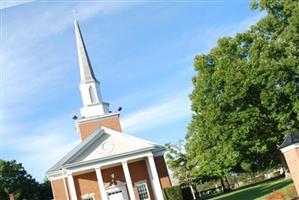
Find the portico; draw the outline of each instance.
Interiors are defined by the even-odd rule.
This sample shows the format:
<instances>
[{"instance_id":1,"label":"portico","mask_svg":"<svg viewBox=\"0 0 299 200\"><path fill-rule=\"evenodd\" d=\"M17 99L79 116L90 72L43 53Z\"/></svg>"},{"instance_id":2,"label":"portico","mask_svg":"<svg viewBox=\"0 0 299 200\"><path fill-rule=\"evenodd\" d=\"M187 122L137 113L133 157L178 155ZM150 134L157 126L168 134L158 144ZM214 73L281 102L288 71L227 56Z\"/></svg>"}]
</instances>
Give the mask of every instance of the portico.
<instances>
[{"instance_id":1,"label":"portico","mask_svg":"<svg viewBox=\"0 0 299 200\"><path fill-rule=\"evenodd\" d=\"M114 195L109 191L113 191L115 195L120 192L123 195L117 195L123 197L123 199L127 199L134 200L139 199L138 192L135 195L133 182L131 177L130 172L134 170L134 166L132 164L129 169L129 163L141 162L145 162L152 163L147 170L146 174L143 174L143 179L136 181L135 179L134 182L144 182L150 199L163 199L163 197L158 175L157 172L152 174L152 170L156 170L156 165L155 167L153 156L148 156L143 158L131 160L122 161L121 163L114 163L110 165L103 165L99 164L93 169L96 174L98 185L98 190L100 194L102 200L108 200L112 198L108 198ZM76 186L74 182L74 177L76 177L76 172L74 171L73 173L68 175L68 183L72 199L82 199L82 194L80 197L76 191ZM125 182L116 179L123 176L124 174ZM83 174L92 172L88 169L86 172L82 171L79 173ZM117 168L120 167L122 171L117 170L113 171L113 169ZM150 197L152 193L155 197ZM105 172L105 169L108 171L104 174L103 171ZM77 188L81 186L77 184ZM109 173L110 177L106 175ZM150 182L150 185L146 184ZM112 187L115 190L111 190ZM105 176L105 181L103 176ZM108 181L106 180L111 179Z\"/></svg>"},{"instance_id":2,"label":"portico","mask_svg":"<svg viewBox=\"0 0 299 200\"><path fill-rule=\"evenodd\" d=\"M89 136L80 146L77 146L76 151L72 151L60 162L60 166L54 166L51 170L54 172L49 172L47 176L52 181L63 179L64 188L66 188L64 197L69 200L95 200L99 199L104 200L112 200L114 195L129 200L150 199L163 199L162 188L170 185L170 182L162 187L160 178L169 179L168 176L158 175L157 169L167 171L166 165L157 165L156 158L163 158L163 147L150 142L121 133L108 128L102 127ZM128 151L121 154L113 154L115 145L125 148ZM105 151L104 147L108 148L107 143L114 147ZM98 158L93 160L93 154L97 154ZM139 197L144 195L144 199ZM120 145L120 140L122 144Z\"/></svg>"}]
</instances>

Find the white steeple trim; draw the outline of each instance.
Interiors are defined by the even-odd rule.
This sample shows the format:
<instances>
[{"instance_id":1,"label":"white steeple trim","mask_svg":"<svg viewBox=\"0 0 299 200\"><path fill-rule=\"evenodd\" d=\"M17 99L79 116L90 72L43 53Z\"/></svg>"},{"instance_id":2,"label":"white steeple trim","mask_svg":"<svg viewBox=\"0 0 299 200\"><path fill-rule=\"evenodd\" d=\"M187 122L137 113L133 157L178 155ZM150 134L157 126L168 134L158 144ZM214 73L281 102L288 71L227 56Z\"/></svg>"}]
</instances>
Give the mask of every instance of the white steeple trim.
<instances>
[{"instance_id":1,"label":"white steeple trim","mask_svg":"<svg viewBox=\"0 0 299 200\"><path fill-rule=\"evenodd\" d=\"M80 80L81 78L80 86L80 90L83 103L83 107L81 109L81 116L87 118L95 116L103 115L104 114L109 113L109 104L104 102L103 102L99 86L99 82L96 78L93 71L87 52L81 32L79 24L77 20L74 21L76 40L78 56L80 71Z\"/></svg>"},{"instance_id":2,"label":"white steeple trim","mask_svg":"<svg viewBox=\"0 0 299 200\"><path fill-rule=\"evenodd\" d=\"M78 57L80 68L80 74L81 82L94 81L96 80L89 58L84 42L81 32L79 24L77 20L74 21L76 39L77 43L77 47Z\"/></svg>"}]
</instances>

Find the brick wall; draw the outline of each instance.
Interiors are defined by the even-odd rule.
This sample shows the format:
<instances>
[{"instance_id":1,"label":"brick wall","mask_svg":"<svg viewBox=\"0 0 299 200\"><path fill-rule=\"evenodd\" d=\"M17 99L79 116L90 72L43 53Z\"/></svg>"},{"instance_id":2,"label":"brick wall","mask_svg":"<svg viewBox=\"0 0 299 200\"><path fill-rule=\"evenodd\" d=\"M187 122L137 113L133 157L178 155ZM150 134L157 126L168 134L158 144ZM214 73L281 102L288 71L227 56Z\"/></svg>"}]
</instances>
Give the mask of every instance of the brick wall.
<instances>
[{"instance_id":1,"label":"brick wall","mask_svg":"<svg viewBox=\"0 0 299 200\"><path fill-rule=\"evenodd\" d=\"M102 126L115 130L120 132L122 131L118 115L113 115L115 116L111 116L104 118L96 119L84 122L80 122L78 125L79 128L79 132L81 140L83 140L91 134L98 128Z\"/></svg>"},{"instance_id":2,"label":"brick wall","mask_svg":"<svg viewBox=\"0 0 299 200\"><path fill-rule=\"evenodd\" d=\"M86 194L90 194L94 193L95 195L95 199L97 200L101 200L99 188L97 180L96 173L94 172L90 172L83 174L74 176L74 181L76 189L77 197L79 199L81 199L81 196Z\"/></svg>"},{"instance_id":3,"label":"brick wall","mask_svg":"<svg viewBox=\"0 0 299 200\"><path fill-rule=\"evenodd\" d=\"M109 168L103 169L101 170L104 183L106 184L111 182L111 176L112 172L114 175L114 179L122 182L126 182L124 173L121 165L117 166Z\"/></svg>"},{"instance_id":4,"label":"brick wall","mask_svg":"<svg viewBox=\"0 0 299 200\"><path fill-rule=\"evenodd\" d=\"M53 196L55 200L67 200L67 196L66 193L63 179L57 179L59 180L55 180L51 181Z\"/></svg>"},{"instance_id":5,"label":"brick wall","mask_svg":"<svg viewBox=\"0 0 299 200\"><path fill-rule=\"evenodd\" d=\"M147 182L147 186L150 194L151 200L155 200L154 195L152 188L152 187L148 173L148 171L146 165L145 160L140 160L142 161L132 162L134 163L129 163L128 166L132 181L134 190L135 196L137 200L139 199L137 189L134 183L141 181L145 181Z\"/></svg>"},{"instance_id":6,"label":"brick wall","mask_svg":"<svg viewBox=\"0 0 299 200\"><path fill-rule=\"evenodd\" d=\"M290 173L297 191L297 194L299 194L299 148L297 148L284 152L284 154L288 167L290 171Z\"/></svg>"},{"instance_id":7,"label":"brick wall","mask_svg":"<svg viewBox=\"0 0 299 200\"><path fill-rule=\"evenodd\" d=\"M168 172L164 157L162 156L158 156L154 158L158 174L160 181L161 186L163 189L169 187L171 187L171 183Z\"/></svg>"}]
</instances>

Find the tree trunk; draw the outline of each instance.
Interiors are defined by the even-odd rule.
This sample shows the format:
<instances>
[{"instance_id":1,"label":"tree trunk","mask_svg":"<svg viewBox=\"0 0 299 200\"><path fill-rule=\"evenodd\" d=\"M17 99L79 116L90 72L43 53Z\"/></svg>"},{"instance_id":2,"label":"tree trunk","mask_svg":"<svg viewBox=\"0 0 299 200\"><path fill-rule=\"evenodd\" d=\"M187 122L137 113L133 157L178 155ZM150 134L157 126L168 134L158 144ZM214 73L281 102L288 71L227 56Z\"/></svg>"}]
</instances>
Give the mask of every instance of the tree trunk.
<instances>
[{"instance_id":1,"label":"tree trunk","mask_svg":"<svg viewBox=\"0 0 299 200\"><path fill-rule=\"evenodd\" d=\"M226 192L231 190L230 184L229 183L226 177L220 177L221 184L223 189L223 192Z\"/></svg>"},{"instance_id":2,"label":"tree trunk","mask_svg":"<svg viewBox=\"0 0 299 200\"><path fill-rule=\"evenodd\" d=\"M222 190L224 193L225 189L224 183L221 177L220 176L221 187L222 185Z\"/></svg>"},{"instance_id":3,"label":"tree trunk","mask_svg":"<svg viewBox=\"0 0 299 200\"><path fill-rule=\"evenodd\" d=\"M225 184L227 188L226 187L227 191L230 191L231 189L230 183L229 182L226 176L225 179Z\"/></svg>"}]
</instances>

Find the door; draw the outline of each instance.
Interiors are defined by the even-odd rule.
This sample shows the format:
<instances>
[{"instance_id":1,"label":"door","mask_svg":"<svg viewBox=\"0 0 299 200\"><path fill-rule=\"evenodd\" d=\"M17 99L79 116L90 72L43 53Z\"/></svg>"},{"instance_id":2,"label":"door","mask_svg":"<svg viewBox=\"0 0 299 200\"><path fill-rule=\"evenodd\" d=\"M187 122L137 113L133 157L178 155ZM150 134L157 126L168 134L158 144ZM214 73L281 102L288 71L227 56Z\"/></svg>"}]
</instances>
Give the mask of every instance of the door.
<instances>
[{"instance_id":1,"label":"door","mask_svg":"<svg viewBox=\"0 0 299 200\"><path fill-rule=\"evenodd\" d=\"M108 199L111 200L124 200L123 196L123 192L120 190L112 192L108 192Z\"/></svg>"},{"instance_id":2,"label":"door","mask_svg":"<svg viewBox=\"0 0 299 200\"><path fill-rule=\"evenodd\" d=\"M106 193L108 197L108 200L129 200L127 191L126 186L126 184L121 182L118 182L118 184L110 186L110 187L106 189Z\"/></svg>"}]
</instances>

